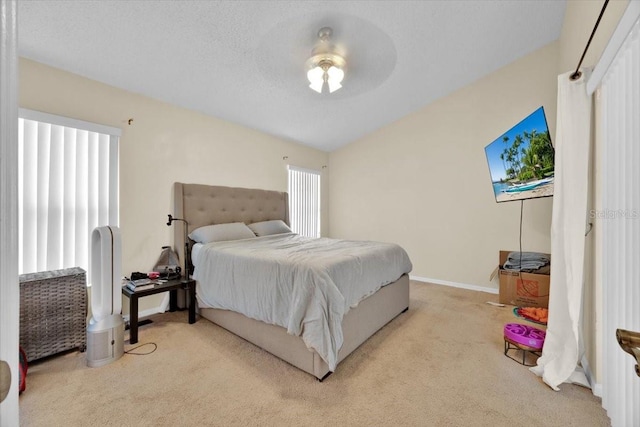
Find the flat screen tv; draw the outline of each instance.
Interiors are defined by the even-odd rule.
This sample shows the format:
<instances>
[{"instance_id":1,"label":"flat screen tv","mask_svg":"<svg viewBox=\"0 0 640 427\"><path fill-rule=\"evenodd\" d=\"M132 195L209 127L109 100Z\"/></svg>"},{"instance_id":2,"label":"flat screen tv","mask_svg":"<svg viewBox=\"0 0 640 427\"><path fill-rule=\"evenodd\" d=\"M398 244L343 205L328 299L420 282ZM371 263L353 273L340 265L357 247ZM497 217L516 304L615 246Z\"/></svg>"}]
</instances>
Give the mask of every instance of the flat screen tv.
<instances>
[{"instance_id":1,"label":"flat screen tv","mask_svg":"<svg viewBox=\"0 0 640 427\"><path fill-rule=\"evenodd\" d=\"M554 159L555 155L543 107L540 107L487 146L485 148L492 184L496 202L504 202L552 196L554 187Z\"/></svg>"}]
</instances>

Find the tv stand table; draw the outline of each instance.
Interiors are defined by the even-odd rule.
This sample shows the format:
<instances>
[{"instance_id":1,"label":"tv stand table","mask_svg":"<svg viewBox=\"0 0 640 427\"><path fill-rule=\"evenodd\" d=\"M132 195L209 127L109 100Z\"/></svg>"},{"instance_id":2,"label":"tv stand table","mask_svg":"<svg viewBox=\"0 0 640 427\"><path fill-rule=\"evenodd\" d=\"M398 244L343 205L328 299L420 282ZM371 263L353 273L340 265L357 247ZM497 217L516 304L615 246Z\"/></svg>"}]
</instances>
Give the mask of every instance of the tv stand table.
<instances>
[{"instance_id":1,"label":"tv stand table","mask_svg":"<svg viewBox=\"0 0 640 427\"><path fill-rule=\"evenodd\" d=\"M196 315L195 308L196 304L195 291L195 280L175 279L157 285L152 288L138 291L133 291L124 285L121 293L129 298L130 306L130 319L129 324L130 336L129 343L134 344L138 342L138 299L142 297L170 291L170 298L169 311L172 312L178 310L177 303L177 291L182 288L188 292L188 316L189 324L195 323L196 319Z\"/></svg>"}]
</instances>

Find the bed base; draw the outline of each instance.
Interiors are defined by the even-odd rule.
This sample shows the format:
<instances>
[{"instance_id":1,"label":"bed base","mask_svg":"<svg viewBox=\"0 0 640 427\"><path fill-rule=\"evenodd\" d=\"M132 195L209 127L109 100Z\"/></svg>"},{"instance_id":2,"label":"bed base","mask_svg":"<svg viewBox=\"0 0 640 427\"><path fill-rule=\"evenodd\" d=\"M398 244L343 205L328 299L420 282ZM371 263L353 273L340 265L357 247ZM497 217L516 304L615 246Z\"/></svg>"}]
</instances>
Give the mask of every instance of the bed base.
<instances>
[{"instance_id":1,"label":"bed base","mask_svg":"<svg viewBox=\"0 0 640 427\"><path fill-rule=\"evenodd\" d=\"M314 376L321 382L331 374L328 366L315 351L309 350L300 337L288 334L285 328L258 321L232 311L209 308L199 308L200 315L205 318L300 369ZM342 322L344 343L338 354L338 364L371 336L400 314L408 310L409 304L409 277L405 274L396 281L382 288L364 300L355 308L350 310L344 317Z\"/></svg>"},{"instance_id":2,"label":"bed base","mask_svg":"<svg viewBox=\"0 0 640 427\"><path fill-rule=\"evenodd\" d=\"M186 220L174 223L173 246L179 256L181 263L189 259L188 253L192 243L185 244L185 235L203 225L237 222L252 223L262 221L280 219L289 225L288 196L287 192L194 184L187 184L175 182L172 195L173 215ZM231 311L201 308L199 313L204 317L321 380L325 378L330 371L316 352L308 350L300 337L289 335L284 328L251 319ZM409 306L409 278L404 274L400 279L384 287L360 303L357 308L350 310L344 317L342 322L344 343L338 355L338 363L345 358L367 339ZM182 292L178 292L178 307L184 307L187 303Z\"/></svg>"}]
</instances>

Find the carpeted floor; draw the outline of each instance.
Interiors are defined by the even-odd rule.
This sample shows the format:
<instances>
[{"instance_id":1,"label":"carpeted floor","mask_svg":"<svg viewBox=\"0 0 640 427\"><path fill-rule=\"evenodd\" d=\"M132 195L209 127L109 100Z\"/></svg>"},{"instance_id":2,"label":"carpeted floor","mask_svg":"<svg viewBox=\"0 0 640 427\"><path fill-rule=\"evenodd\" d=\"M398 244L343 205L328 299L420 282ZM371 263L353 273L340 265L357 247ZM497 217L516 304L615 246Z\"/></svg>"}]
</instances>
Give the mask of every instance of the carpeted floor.
<instances>
[{"instance_id":1,"label":"carpeted floor","mask_svg":"<svg viewBox=\"0 0 640 427\"><path fill-rule=\"evenodd\" d=\"M75 352L29 366L27 389L20 397L21 424L25 426L207 426L285 425L378 426L609 426L610 422L598 399L586 388L563 384L560 392L553 392L526 368L504 356L502 330L504 323L517 321L511 312L512 307L498 308L485 303L498 297L494 295L429 284L411 282L411 308L373 336L343 362L323 383L204 319L189 326L186 311L154 316L152 324L142 327L139 332L140 343L155 342L159 348L147 356L125 354L120 360L100 368L88 368L83 354ZM143 352L153 347L146 346L136 350Z\"/></svg>"}]
</instances>

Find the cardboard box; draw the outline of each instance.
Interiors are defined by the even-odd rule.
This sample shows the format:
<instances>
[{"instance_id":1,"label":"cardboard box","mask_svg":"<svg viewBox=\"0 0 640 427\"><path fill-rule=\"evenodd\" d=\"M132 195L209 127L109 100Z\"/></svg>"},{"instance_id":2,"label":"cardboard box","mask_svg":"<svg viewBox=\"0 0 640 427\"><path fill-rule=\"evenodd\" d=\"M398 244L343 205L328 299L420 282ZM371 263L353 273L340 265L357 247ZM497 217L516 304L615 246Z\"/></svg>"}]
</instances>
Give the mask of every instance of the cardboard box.
<instances>
[{"instance_id":1,"label":"cardboard box","mask_svg":"<svg viewBox=\"0 0 640 427\"><path fill-rule=\"evenodd\" d=\"M508 256L511 251L500 251L499 264L499 301L500 303L526 307L535 307L548 308L550 281L550 274L538 274L504 270L503 266Z\"/></svg>"}]
</instances>

